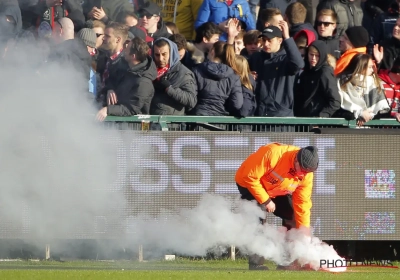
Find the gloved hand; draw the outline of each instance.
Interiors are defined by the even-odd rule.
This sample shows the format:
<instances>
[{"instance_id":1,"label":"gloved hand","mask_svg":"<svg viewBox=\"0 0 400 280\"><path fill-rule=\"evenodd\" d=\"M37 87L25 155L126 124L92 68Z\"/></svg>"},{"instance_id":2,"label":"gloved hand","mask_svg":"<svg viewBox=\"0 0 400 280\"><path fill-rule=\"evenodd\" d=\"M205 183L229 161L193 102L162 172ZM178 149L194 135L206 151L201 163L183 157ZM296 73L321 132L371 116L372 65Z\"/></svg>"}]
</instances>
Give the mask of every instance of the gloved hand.
<instances>
[{"instance_id":1,"label":"gloved hand","mask_svg":"<svg viewBox=\"0 0 400 280\"><path fill-rule=\"evenodd\" d=\"M160 82L161 85L164 90L165 90L171 85L169 81L165 79L162 79Z\"/></svg>"},{"instance_id":2,"label":"gloved hand","mask_svg":"<svg viewBox=\"0 0 400 280\"><path fill-rule=\"evenodd\" d=\"M157 89L162 91L166 91L167 88L171 85L169 81L165 79L162 79L158 81L156 80L153 84L155 89L157 90Z\"/></svg>"}]
</instances>

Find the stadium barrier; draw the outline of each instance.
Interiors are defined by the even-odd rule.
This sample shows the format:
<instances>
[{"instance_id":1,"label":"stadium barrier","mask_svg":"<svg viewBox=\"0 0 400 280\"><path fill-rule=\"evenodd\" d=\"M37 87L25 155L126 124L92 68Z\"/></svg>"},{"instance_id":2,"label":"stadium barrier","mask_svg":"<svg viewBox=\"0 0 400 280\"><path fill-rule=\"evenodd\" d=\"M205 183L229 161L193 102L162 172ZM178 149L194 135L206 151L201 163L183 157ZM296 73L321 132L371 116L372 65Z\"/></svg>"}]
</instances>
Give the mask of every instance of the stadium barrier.
<instances>
[{"instance_id":1,"label":"stadium barrier","mask_svg":"<svg viewBox=\"0 0 400 280\"><path fill-rule=\"evenodd\" d=\"M270 142L279 142L301 146L316 145L320 151L320 167L315 174L314 183L312 225L317 236L324 240L337 241L400 241L400 199L397 190L396 173L400 175L400 162L396 154L400 124L394 119L373 120L358 128L356 122L343 119L307 118L268 118L252 117L246 118L224 117L168 116L139 115L131 117L107 117L104 124L107 129L119 130L118 135L104 133L105 141L115 148L116 174L110 191L123 190L129 206L119 210L126 216L120 221L116 221L114 213L93 213L93 221L76 233L73 228L70 232L65 231L59 239L109 240L119 238L122 231L135 235L137 222L136 217L144 212L150 218L166 212L173 216L180 208L194 208L205 193L214 193L234 200L239 195L233 179L235 170L248 155L260 146ZM29 239L35 220L29 213L21 213L21 222L16 224L4 223L0 224L0 239ZM280 220L271 215L267 222L280 226ZM143 255L143 248L139 247L140 255Z\"/></svg>"}]
</instances>

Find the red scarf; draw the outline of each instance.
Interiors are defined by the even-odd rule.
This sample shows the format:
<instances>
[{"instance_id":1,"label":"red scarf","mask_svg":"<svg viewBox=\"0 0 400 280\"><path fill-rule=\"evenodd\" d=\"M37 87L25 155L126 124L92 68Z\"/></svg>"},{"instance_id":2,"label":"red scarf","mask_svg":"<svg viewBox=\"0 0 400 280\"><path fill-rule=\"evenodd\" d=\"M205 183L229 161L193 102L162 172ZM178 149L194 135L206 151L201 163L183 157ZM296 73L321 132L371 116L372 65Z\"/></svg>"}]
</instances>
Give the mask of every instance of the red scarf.
<instances>
[{"instance_id":1,"label":"red scarf","mask_svg":"<svg viewBox=\"0 0 400 280\"><path fill-rule=\"evenodd\" d=\"M105 86L105 82L109 77L109 68L108 70L110 63L110 62L114 61L119 55L122 51L124 49L122 49L110 57L107 61L104 72L103 73L103 80L102 84L103 88Z\"/></svg>"},{"instance_id":2,"label":"red scarf","mask_svg":"<svg viewBox=\"0 0 400 280\"><path fill-rule=\"evenodd\" d=\"M157 75L157 80L161 80L160 79L169 69L169 64L168 64L164 67L158 67L157 70L158 74Z\"/></svg>"},{"instance_id":3,"label":"red scarf","mask_svg":"<svg viewBox=\"0 0 400 280\"><path fill-rule=\"evenodd\" d=\"M228 6L231 6L234 0L227 0L225 1Z\"/></svg>"}]
</instances>

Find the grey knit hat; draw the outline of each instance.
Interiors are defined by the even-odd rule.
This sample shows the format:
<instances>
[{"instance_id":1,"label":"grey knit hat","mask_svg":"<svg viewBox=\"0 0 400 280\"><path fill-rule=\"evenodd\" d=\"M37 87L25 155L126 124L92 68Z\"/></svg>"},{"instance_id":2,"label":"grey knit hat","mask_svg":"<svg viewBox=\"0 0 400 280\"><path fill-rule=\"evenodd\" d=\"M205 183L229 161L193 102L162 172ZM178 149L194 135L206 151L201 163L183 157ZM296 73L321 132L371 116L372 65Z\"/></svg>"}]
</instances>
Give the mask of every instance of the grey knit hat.
<instances>
[{"instance_id":1,"label":"grey knit hat","mask_svg":"<svg viewBox=\"0 0 400 280\"><path fill-rule=\"evenodd\" d=\"M84 28L80 30L77 35L87 46L94 48L96 47L96 43L97 37L95 32L91 29L87 28Z\"/></svg>"},{"instance_id":2,"label":"grey knit hat","mask_svg":"<svg viewBox=\"0 0 400 280\"><path fill-rule=\"evenodd\" d=\"M310 172L314 172L318 167L319 162L318 151L317 147L313 146L308 146L299 150L297 155L297 159L301 168L306 171Z\"/></svg>"}]
</instances>

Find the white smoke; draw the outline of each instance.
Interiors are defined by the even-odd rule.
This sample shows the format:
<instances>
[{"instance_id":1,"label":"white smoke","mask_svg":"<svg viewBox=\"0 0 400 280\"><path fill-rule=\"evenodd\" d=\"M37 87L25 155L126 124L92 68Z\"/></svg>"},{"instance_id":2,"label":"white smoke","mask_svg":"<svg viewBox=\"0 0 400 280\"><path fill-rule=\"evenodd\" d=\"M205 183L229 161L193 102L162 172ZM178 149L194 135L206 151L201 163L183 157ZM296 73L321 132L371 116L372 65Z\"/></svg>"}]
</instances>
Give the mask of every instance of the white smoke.
<instances>
[{"instance_id":1,"label":"white smoke","mask_svg":"<svg viewBox=\"0 0 400 280\"><path fill-rule=\"evenodd\" d=\"M333 247L322 242L316 237L310 237L305 235L302 229L293 229L289 231L282 227L277 228L272 225L261 225L258 217L264 217L265 213L253 202L243 201L237 201L233 203L224 197L207 194L203 196L198 205L192 209L182 209L178 215L172 215L168 213L161 214L157 219L150 219L144 216L132 218L129 225L132 233L130 237L133 244L140 245L162 253L172 252L179 254L194 256L204 256L210 248L217 246L238 246L244 253L257 254L280 265L288 265L296 261L301 266L307 265L316 270L320 269L320 260L333 259L340 259Z\"/></svg>"},{"instance_id":2,"label":"white smoke","mask_svg":"<svg viewBox=\"0 0 400 280\"><path fill-rule=\"evenodd\" d=\"M116 151L103 139L111 138L116 131L111 130L105 131L103 126L95 120L96 109L87 90L88 82L72 65L49 62L43 64L43 48L36 48L34 44L24 45L20 45L13 53L7 53L6 61L0 64L0 203L0 238L16 238L35 243L39 240L49 242L54 239L94 238L96 231L96 216L112 212L115 218L121 218L118 209L122 209L125 202L122 192L110 189L116 176Z\"/></svg>"}]
</instances>

